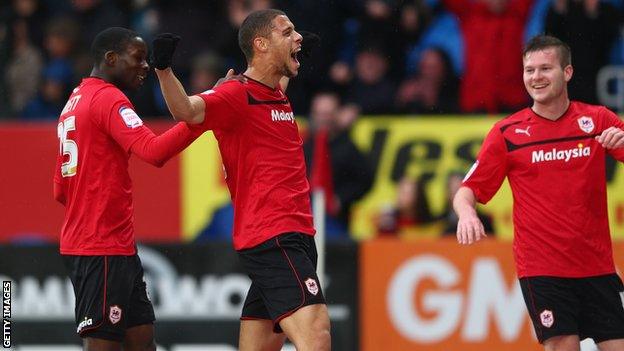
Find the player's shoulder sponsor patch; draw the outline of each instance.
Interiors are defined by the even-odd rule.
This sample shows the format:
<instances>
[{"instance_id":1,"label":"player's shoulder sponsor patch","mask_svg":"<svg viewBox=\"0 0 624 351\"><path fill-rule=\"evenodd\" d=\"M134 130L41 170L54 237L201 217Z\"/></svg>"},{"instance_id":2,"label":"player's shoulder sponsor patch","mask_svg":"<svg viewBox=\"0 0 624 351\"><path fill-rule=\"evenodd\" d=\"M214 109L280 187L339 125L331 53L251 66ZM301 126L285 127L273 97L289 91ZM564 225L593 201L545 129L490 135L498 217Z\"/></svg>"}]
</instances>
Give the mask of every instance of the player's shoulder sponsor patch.
<instances>
[{"instance_id":1,"label":"player's shoulder sponsor patch","mask_svg":"<svg viewBox=\"0 0 624 351\"><path fill-rule=\"evenodd\" d=\"M143 123L141 119L132 108L125 106L124 106L119 109L119 114L125 123L127 127L132 128L136 128L143 125Z\"/></svg>"},{"instance_id":2,"label":"player's shoulder sponsor patch","mask_svg":"<svg viewBox=\"0 0 624 351\"><path fill-rule=\"evenodd\" d=\"M207 95L214 94L216 91L212 89L208 89L210 90L207 90L201 93L201 95Z\"/></svg>"}]
</instances>

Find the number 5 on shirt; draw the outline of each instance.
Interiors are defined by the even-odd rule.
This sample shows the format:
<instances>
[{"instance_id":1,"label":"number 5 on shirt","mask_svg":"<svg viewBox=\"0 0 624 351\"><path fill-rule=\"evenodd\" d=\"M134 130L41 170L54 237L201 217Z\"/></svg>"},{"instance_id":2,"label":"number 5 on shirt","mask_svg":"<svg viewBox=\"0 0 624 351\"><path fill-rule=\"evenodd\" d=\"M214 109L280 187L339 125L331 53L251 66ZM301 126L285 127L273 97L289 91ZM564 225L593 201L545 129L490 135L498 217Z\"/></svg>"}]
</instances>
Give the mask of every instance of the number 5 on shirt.
<instances>
[{"instance_id":1,"label":"number 5 on shirt","mask_svg":"<svg viewBox=\"0 0 624 351\"><path fill-rule=\"evenodd\" d=\"M70 116L58 124L57 129L57 134L60 141L59 152L65 155L69 155L69 160L61 165L61 173L63 177L70 177L76 175L78 160L78 147L75 141L67 138L68 132L75 130L75 116Z\"/></svg>"}]
</instances>

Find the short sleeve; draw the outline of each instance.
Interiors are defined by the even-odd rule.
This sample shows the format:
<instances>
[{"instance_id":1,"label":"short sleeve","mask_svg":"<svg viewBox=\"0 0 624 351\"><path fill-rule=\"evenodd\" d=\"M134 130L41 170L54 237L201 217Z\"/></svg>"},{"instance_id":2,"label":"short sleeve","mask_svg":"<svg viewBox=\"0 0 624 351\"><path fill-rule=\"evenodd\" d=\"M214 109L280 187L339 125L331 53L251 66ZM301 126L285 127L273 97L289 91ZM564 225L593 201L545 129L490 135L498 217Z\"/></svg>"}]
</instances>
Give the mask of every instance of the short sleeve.
<instances>
[{"instance_id":1,"label":"short sleeve","mask_svg":"<svg viewBox=\"0 0 624 351\"><path fill-rule=\"evenodd\" d=\"M141 119L136 113L133 106L126 96L118 89L110 87L103 89L94 96L92 103L93 118L96 119L95 123L118 143L128 154L134 142L146 134L150 132Z\"/></svg>"},{"instance_id":2,"label":"short sleeve","mask_svg":"<svg viewBox=\"0 0 624 351\"><path fill-rule=\"evenodd\" d=\"M485 204L494 196L502 184L507 174L507 152L504 139L498 126L495 126L488 134L484 141L476 161L464 178L463 185L471 189L479 202Z\"/></svg>"},{"instance_id":3,"label":"short sleeve","mask_svg":"<svg viewBox=\"0 0 624 351\"><path fill-rule=\"evenodd\" d=\"M616 114L605 107L601 108L601 112L603 116L604 122L603 126L604 126L603 130L612 127L616 127L624 131L624 123ZM607 153L619 161L624 163L624 148L619 148L615 149L608 149Z\"/></svg>"},{"instance_id":4,"label":"short sleeve","mask_svg":"<svg viewBox=\"0 0 624 351\"><path fill-rule=\"evenodd\" d=\"M205 101L205 112L204 121L198 127L204 130L226 130L230 129L238 123L237 119L241 115L237 110L243 107L245 102L243 96L245 90L241 82L233 81L224 83L215 89L208 90L197 95Z\"/></svg>"}]
</instances>

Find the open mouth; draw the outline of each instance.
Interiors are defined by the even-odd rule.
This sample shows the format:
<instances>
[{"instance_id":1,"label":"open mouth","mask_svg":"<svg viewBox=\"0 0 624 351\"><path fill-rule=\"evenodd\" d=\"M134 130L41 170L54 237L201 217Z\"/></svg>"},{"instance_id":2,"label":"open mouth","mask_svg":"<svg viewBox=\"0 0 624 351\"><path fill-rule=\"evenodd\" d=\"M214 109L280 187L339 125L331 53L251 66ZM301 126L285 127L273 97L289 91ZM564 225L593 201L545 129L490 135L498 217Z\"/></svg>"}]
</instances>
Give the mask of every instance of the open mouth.
<instances>
[{"instance_id":1,"label":"open mouth","mask_svg":"<svg viewBox=\"0 0 624 351\"><path fill-rule=\"evenodd\" d=\"M299 63L298 59L298 55L301 50L301 48L299 48L297 49L290 54L291 58L294 62L294 63L298 65Z\"/></svg>"}]
</instances>

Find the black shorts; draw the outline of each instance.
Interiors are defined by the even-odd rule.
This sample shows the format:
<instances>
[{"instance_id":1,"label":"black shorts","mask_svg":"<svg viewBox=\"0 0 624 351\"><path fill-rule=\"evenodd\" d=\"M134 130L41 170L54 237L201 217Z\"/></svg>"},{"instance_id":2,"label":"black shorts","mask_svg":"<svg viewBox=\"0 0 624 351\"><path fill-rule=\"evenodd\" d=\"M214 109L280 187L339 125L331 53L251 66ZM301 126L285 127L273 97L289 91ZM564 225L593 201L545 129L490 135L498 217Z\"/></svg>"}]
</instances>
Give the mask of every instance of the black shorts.
<instances>
[{"instance_id":1,"label":"black shorts","mask_svg":"<svg viewBox=\"0 0 624 351\"><path fill-rule=\"evenodd\" d=\"M279 235L252 248L238 251L240 260L252 281L244 305L241 319L265 319L273 321L275 333L282 333L279 322L302 307L315 304L326 304L316 273L317 253L313 236L293 232Z\"/></svg>"},{"instance_id":2,"label":"black shorts","mask_svg":"<svg viewBox=\"0 0 624 351\"><path fill-rule=\"evenodd\" d=\"M147 295L146 285L143 279L143 269L138 255L130 256L76 256L64 255L63 259L73 285L76 298L75 314L78 334L82 337L90 337L122 342L126 329L135 326L154 323L155 317L153 307Z\"/></svg>"},{"instance_id":3,"label":"black shorts","mask_svg":"<svg viewBox=\"0 0 624 351\"><path fill-rule=\"evenodd\" d=\"M551 337L563 335L578 335L580 339L591 338L597 343L608 340L624 338L624 287L621 280L616 273L607 275L582 278L565 278L542 276L521 278L520 282L523 294L538 340L542 343Z\"/></svg>"}]
</instances>

